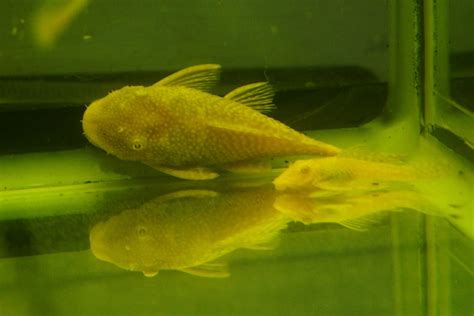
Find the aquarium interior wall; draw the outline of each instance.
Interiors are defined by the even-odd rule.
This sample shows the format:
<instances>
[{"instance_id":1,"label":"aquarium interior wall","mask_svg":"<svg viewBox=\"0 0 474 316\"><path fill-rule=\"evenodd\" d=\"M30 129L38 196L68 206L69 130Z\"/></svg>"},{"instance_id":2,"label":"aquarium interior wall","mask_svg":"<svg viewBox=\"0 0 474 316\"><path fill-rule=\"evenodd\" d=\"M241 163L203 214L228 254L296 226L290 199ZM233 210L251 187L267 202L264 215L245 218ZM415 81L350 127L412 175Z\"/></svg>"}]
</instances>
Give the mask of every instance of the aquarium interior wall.
<instances>
[{"instance_id":1,"label":"aquarium interior wall","mask_svg":"<svg viewBox=\"0 0 474 316\"><path fill-rule=\"evenodd\" d=\"M338 225L291 223L281 235L279 246L269 252L240 249L228 255L231 277L224 279L201 278L170 270L150 279L97 260L90 251L89 236L91 226L120 203L137 194L164 193L196 184L184 184L138 164L120 161L91 147L83 136L80 120L87 104L116 88L132 84L148 85L179 68L202 63L222 63L224 72L216 93L221 95L247 82L269 80L277 89L275 118L316 138L345 147L363 144L382 151L413 151L418 147L420 134L438 144L441 152L472 172L474 47L471 33L474 8L471 1L346 1L304 0L295 5L284 1L197 1L186 2L166 1L57 1L9 1L0 3L0 213L0 312L6 315L50 315L149 314L299 314L345 315L349 313L381 315L473 315L473 256L472 219L438 218L414 212L395 212L367 232L353 231ZM286 167L285 161L275 161L275 167Z\"/></svg>"}]
</instances>

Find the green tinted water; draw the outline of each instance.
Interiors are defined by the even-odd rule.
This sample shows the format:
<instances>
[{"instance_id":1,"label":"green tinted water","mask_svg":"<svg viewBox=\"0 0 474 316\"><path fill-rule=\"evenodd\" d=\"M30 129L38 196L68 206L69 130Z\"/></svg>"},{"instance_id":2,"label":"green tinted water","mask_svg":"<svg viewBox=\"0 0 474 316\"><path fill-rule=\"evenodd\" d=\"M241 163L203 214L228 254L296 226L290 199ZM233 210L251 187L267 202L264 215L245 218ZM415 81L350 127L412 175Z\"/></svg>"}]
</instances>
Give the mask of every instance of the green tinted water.
<instances>
[{"instance_id":1,"label":"green tinted water","mask_svg":"<svg viewBox=\"0 0 474 316\"><path fill-rule=\"evenodd\" d=\"M474 7L469 1L302 1L295 5L284 1L193 1L189 2L163 1L61 1L4 1L0 6L0 198L0 315L314 315L473 315L473 208L468 204L472 191L473 40L468 31ZM278 109L271 116L313 137L345 148L362 144L375 151L412 152L426 142L435 148L430 157L433 162L448 158L456 175L444 180L424 183L423 190L444 211L434 216L411 210L392 209L361 232L336 223L317 222L307 225L287 217L272 206L278 195L269 184L287 165L285 159L275 159L273 173L254 177L226 175L215 181L200 183L172 179L139 164L121 161L90 146L83 136L80 122L85 104L127 84L149 85L178 68L205 62L221 63L224 69L222 81L215 92L221 95L242 84L269 79L279 91L275 100ZM219 257L217 272L227 271L227 278L210 278L165 268L151 279L96 258L132 234L137 218L145 221L149 233L162 241L129 258L161 257L165 255L181 262L197 262L202 258ZM91 252L91 231L101 223L112 222L115 217L122 226L107 247ZM50 32L55 26L47 23L67 11L63 8L73 2L78 7L60 33ZM60 9L42 21L39 15L58 5ZM184 191L189 193L169 199L162 196ZM218 243L219 251L209 249ZM44 33L37 29L46 24Z\"/></svg>"}]
</instances>

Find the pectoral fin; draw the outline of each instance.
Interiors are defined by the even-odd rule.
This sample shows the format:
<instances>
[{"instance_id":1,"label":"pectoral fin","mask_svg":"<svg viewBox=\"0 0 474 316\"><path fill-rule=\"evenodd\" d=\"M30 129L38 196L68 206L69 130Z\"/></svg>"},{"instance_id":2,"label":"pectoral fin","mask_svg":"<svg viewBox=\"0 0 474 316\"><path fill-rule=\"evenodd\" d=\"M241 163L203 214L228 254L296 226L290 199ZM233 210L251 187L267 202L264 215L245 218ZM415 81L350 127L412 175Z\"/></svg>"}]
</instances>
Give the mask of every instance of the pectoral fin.
<instances>
[{"instance_id":1,"label":"pectoral fin","mask_svg":"<svg viewBox=\"0 0 474 316\"><path fill-rule=\"evenodd\" d=\"M235 101L248 106L258 111L263 113L267 113L274 109L275 107L273 103L274 94L275 94L273 87L269 83L265 82L258 82L256 83L250 84L237 88L226 95L225 94L225 98Z\"/></svg>"},{"instance_id":2,"label":"pectoral fin","mask_svg":"<svg viewBox=\"0 0 474 316\"><path fill-rule=\"evenodd\" d=\"M194 275L202 277L217 278L224 278L229 276L230 274L228 270L227 264L221 263L207 263L198 266L180 269L180 271Z\"/></svg>"},{"instance_id":3,"label":"pectoral fin","mask_svg":"<svg viewBox=\"0 0 474 316\"><path fill-rule=\"evenodd\" d=\"M179 169L161 166L153 166L153 168L159 171L172 176L183 179L192 180L206 180L213 179L219 176L219 174L210 170L210 169L198 167L195 168Z\"/></svg>"},{"instance_id":4,"label":"pectoral fin","mask_svg":"<svg viewBox=\"0 0 474 316\"><path fill-rule=\"evenodd\" d=\"M217 64L204 64L202 65L198 65L186 68L172 74L157 82L152 86L179 86L197 89L203 91L208 91L212 89L219 80L221 70L221 66Z\"/></svg>"}]
</instances>

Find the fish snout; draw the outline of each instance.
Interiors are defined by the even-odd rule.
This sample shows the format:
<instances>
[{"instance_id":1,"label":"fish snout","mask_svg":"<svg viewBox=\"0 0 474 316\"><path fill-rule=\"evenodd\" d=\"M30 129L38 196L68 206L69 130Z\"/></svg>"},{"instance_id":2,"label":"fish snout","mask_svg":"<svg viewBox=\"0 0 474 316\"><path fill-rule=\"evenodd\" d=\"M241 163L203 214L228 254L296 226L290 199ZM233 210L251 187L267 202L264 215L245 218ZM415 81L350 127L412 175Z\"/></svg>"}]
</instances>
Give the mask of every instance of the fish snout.
<instances>
[{"instance_id":1,"label":"fish snout","mask_svg":"<svg viewBox=\"0 0 474 316\"><path fill-rule=\"evenodd\" d=\"M276 190L279 191L283 191L287 190L290 186L288 185L288 181L281 177L277 177L273 182L274 185Z\"/></svg>"},{"instance_id":2,"label":"fish snout","mask_svg":"<svg viewBox=\"0 0 474 316\"><path fill-rule=\"evenodd\" d=\"M101 147L97 145L100 137L100 132L103 128L101 122L101 109L100 104L101 100L98 100L89 105L83 115L82 124L83 132L86 137L90 142L96 146Z\"/></svg>"},{"instance_id":3,"label":"fish snout","mask_svg":"<svg viewBox=\"0 0 474 316\"><path fill-rule=\"evenodd\" d=\"M104 232L105 224L101 222L96 224L91 230L89 235L90 243L90 248L94 256L98 259L104 261L110 262L110 258L107 254L108 252L108 246L105 239L105 234Z\"/></svg>"}]
</instances>

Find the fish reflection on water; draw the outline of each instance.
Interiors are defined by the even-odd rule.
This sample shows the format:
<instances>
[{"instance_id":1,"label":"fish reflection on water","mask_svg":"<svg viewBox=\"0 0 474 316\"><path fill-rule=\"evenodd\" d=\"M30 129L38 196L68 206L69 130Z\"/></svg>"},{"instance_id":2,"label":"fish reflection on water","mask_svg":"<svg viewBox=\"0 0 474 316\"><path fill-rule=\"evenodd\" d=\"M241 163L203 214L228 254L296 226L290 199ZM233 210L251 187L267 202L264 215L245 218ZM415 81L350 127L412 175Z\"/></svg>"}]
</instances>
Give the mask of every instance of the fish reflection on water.
<instances>
[{"instance_id":1,"label":"fish reflection on water","mask_svg":"<svg viewBox=\"0 0 474 316\"><path fill-rule=\"evenodd\" d=\"M229 277L227 265L221 257L241 248L257 250L269 250L276 246L280 232L284 230L289 222L301 222L305 224L336 223L357 231L363 231L378 223L387 212L409 209L431 214L441 214L426 197L415 190L408 189L335 191L321 190L311 193L300 191L279 192L269 185L255 187L226 189L222 191L202 190L184 190L159 196L137 207L127 209L95 225L90 232L91 251L99 259L114 264L123 269L142 272L146 276L153 276L162 270L176 270L203 277Z\"/></svg>"},{"instance_id":2,"label":"fish reflection on water","mask_svg":"<svg viewBox=\"0 0 474 316\"><path fill-rule=\"evenodd\" d=\"M137 208L128 209L94 226L90 234L91 250L97 258L114 264L124 269L143 272L147 276L154 276L161 270L177 270L205 277L225 277L229 274L225 263L215 262L218 258L239 248L262 249L269 249L275 241L279 231L286 227L287 217L273 209L274 193L271 187L251 189L239 189L226 192L220 192L204 190L195 190L181 191L157 197Z\"/></svg>"},{"instance_id":3,"label":"fish reflection on water","mask_svg":"<svg viewBox=\"0 0 474 316\"><path fill-rule=\"evenodd\" d=\"M277 197L274 205L276 209L285 214L293 220L302 222L306 224L319 223L337 223L351 229L362 231L367 229L372 225L379 221L384 212L391 211L396 211L402 209L409 209L431 214L437 214L435 206L417 192L409 191L371 191L357 194L341 194L325 196L310 196L302 194L282 194Z\"/></svg>"}]
</instances>

